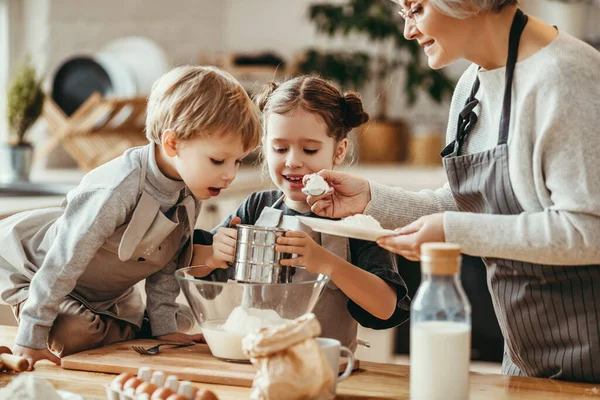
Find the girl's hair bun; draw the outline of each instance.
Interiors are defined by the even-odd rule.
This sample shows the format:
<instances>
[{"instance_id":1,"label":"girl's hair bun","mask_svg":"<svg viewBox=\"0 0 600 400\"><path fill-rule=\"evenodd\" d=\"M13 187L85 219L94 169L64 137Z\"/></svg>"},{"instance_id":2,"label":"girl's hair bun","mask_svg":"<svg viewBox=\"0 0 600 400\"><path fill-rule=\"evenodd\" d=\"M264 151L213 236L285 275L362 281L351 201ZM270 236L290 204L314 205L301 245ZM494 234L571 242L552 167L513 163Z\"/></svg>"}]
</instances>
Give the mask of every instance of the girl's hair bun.
<instances>
[{"instance_id":1,"label":"girl's hair bun","mask_svg":"<svg viewBox=\"0 0 600 400\"><path fill-rule=\"evenodd\" d=\"M340 98L340 103L344 124L348 128L352 128L357 127L365 123L369 120L369 114L364 111L362 102L358 94L354 92L346 92L343 97Z\"/></svg>"}]
</instances>

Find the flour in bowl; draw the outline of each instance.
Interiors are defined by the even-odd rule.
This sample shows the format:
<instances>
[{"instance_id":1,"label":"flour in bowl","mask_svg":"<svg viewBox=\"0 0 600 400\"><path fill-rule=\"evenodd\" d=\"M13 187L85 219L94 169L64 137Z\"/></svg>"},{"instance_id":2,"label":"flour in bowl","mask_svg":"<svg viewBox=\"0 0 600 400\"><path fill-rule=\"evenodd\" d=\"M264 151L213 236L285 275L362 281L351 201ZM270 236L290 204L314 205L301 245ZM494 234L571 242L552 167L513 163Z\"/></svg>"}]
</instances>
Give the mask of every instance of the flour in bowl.
<instances>
[{"instance_id":1,"label":"flour in bowl","mask_svg":"<svg viewBox=\"0 0 600 400\"><path fill-rule=\"evenodd\" d=\"M341 224L347 226L357 228L361 228L373 230L381 230L383 229L380 223L376 219L369 215L359 214L355 214L355 215L344 218L340 221Z\"/></svg>"},{"instance_id":2,"label":"flour in bowl","mask_svg":"<svg viewBox=\"0 0 600 400\"><path fill-rule=\"evenodd\" d=\"M205 322L201 328L203 334L212 353L215 357L227 360L248 360L248 356L243 353L242 346L242 339L249 333L256 331L261 328L283 324L291 321L283 318L274 310L252 308L248 309L239 305L230 314L224 324L217 321Z\"/></svg>"}]
</instances>

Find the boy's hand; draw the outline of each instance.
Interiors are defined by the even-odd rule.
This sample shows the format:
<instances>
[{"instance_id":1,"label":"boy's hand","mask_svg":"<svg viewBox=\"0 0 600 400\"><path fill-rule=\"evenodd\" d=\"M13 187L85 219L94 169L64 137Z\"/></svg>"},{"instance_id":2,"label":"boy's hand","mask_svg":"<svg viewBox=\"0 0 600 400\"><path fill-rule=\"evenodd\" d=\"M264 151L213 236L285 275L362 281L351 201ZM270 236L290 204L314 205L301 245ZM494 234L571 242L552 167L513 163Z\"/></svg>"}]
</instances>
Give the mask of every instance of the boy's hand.
<instances>
[{"instance_id":1,"label":"boy's hand","mask_svg":"<svg viewBox=\"0 0 600 400\"><path fill-rule=\"evenodd\" d=\"M32 371L34 366L37 361L46 359L60 366L61 362L59 357L54 354L48 349L32 349L24 346L14 345L13 348L13 354L24 358L28 361L29 365L28 371Z\"/></svg>"},{"instance_id":2,"label":"boy's hand","mask_svg":"<svg viewBox=\"0 0 600 400\"><path fill-rule=\"evenodd\" d=\"M221 227L217 231L213 238L213 252L212 256L207 263L210 267L226 269L229 267L228 262L234 262L237 237L237 229ZM231 227L241 223L241 219L238 217L234 217L231 221L229 225Z\"/></svg>"},{"instance_id":3,"label":"boy's hand","mask_svg":"<svg viewBox=\"0 0 600 400\"><path fill-rule=\"evenodd\" d=\"M331 258L335 256L317 243L305 232L301 231L286 232L285 237L281 237L277 239L276 251L297 254L297 258L279 260L281 265L292 266L297 265L305 267L309 272L330 275L332 266Z\"/></svg>"},{"instance_id":4,"label":"boy's hand","mask_svg":"<svg viewBox=\"0 0 600 400\"><path fill-rule=\"evenodd\" d=\"M185 343L193 341L199 343L206 343L202 334L193 334L193 335L182 333L173 333L156 337L157 339L170 342Z\"/></svg>"}]
</instances>

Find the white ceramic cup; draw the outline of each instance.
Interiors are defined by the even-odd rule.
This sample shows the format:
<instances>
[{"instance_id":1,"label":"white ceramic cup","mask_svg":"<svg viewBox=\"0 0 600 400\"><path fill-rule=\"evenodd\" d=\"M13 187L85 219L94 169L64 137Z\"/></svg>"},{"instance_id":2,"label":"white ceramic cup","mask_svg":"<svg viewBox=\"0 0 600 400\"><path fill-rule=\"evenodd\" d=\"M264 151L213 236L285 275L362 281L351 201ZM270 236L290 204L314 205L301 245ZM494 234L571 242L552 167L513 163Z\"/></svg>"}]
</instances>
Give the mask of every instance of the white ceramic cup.
<instances>
[{"instance_id":1,"label":"white ceramic cup","mask_svg":"<svg viewBox=\"0 0 600 400\"><path fill-rule=\"evenodd\" d=\"M339 340L328 338L316 338L329 364L333 371L335 378L333 384L333 392L335 395L337 384L349 377L353 370L355 359L353 352L349 348L342 346ZM344 372L338 376L339 370L339 362L341 354L344 354L348 359L348 363Z\"/></svg>"}]
</instances>

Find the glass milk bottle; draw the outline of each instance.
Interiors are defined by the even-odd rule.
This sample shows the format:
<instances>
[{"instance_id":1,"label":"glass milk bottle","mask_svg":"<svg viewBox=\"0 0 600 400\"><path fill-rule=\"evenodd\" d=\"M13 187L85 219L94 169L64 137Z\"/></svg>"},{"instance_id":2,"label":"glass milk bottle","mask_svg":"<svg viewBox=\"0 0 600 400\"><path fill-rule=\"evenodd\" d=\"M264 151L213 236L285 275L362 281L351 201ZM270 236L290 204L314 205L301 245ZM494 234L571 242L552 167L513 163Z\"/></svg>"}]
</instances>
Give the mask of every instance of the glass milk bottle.
<instances>
[{"instance_id":1,"label":"glass milk bottle","mask_svg":"<svg viewBox=\"0 0 600 400\"><path fill-rule=\"evenodd\" d=\"M421 246L421 269L422 279L411 306L410 359L410 400L463 400L469 398L469 375L471 328L471 308L460 281L460 273L461 255L459 246L447 243L426 243Z\"/></svg>"}]
</instances>

